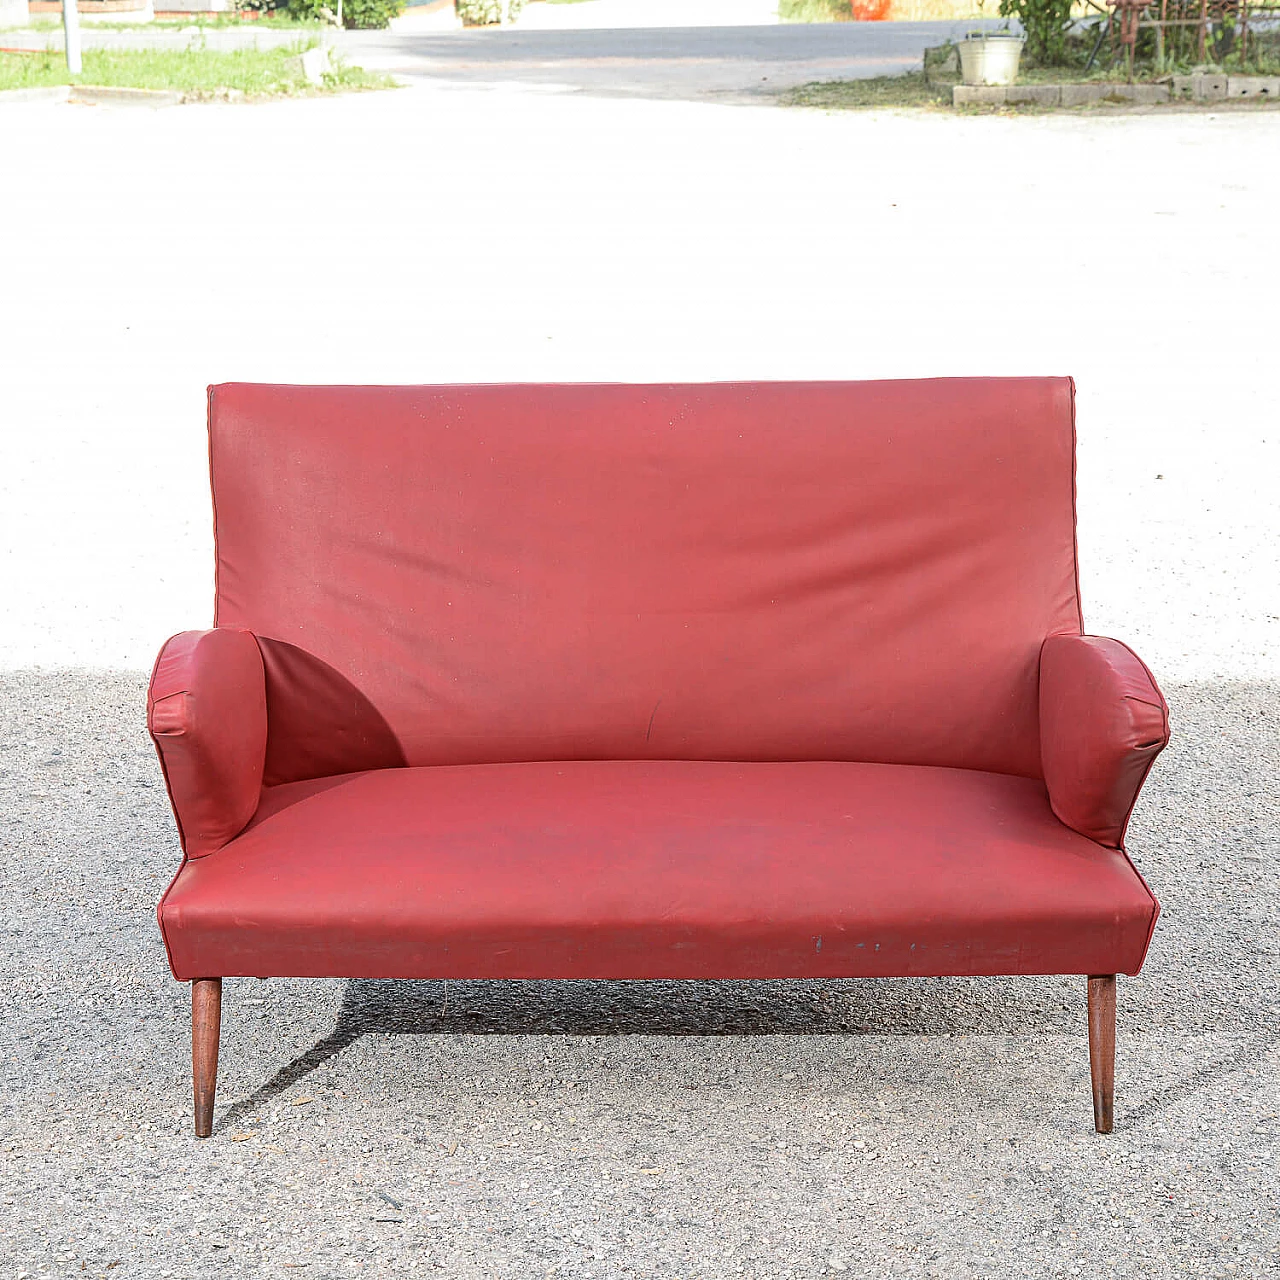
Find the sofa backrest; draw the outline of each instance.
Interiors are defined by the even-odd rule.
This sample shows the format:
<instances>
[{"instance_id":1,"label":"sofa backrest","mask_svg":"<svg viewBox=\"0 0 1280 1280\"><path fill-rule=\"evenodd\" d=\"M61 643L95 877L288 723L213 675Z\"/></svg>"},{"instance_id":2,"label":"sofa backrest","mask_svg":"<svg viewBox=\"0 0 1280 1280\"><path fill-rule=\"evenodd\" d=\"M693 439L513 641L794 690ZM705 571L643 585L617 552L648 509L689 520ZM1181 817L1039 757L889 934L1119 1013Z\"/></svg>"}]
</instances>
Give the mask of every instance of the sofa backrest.
<instances>
[{"instance_id":1,"label":"sofa backrest","mask_svg":"<svg viewBox=\"0 0 1280 1280\"><path fill-rule=\"evenodd\" d=\"M378 767L582 758L815 759L942 765L1038 776L1038 651L1047 634L1081 631L1075 564L1073 385L1066 379L949 379L860 383L308 387L232 384L210 388L211 459L217 551L217 624L251 629L260 639L268 681L268 783Z\"/></svg>"}]
</instances>

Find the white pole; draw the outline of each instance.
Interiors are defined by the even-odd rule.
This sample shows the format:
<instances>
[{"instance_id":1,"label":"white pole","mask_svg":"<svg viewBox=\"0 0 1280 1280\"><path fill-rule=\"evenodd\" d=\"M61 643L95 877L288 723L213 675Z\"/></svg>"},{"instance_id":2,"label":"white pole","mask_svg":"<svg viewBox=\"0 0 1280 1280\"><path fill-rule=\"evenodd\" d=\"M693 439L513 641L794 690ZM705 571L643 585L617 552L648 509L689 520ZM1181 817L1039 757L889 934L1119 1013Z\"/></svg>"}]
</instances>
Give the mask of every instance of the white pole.
<instances>
[{"instance_id":1,"label":"white pole","mask_svg":"<svg viewBox=\"0 0 1280 1280\"><path fill-rule=\"evenodd\" d=\"M81 75L82 67L80 32L76 0L62 0L62 8L65 39L65 51L68 70L72 75Z\"/></svg>"}]
</instances>

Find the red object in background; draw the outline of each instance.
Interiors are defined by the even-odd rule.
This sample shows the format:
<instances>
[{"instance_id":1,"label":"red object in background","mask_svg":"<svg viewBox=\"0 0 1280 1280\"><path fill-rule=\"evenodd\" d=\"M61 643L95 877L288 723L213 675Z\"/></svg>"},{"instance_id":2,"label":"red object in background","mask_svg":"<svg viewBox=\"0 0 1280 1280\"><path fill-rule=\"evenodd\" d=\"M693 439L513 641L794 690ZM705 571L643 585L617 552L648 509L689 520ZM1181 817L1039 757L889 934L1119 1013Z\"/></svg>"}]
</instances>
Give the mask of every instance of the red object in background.
<instances>
[{"instance_id":1,"label":"red object in background","mask_svg":"<svg viewBox=\"0 0 1280 1280\"><path fill-rule=\"evenodd\" d=\"M891 0L852 0L851 8L853 20L858 21L884 21L890 19Z\"/></svg>"},{"instance_id":2,"label":"red object in background","mask_svg":"<svg viewBox=\"0 0 1280 1280\"><path fill-rule=\"evenodd\" d=\"M150 720L189 855L159 909L175 975L706 977L1136 972L1158 909L1119 845L1144 771L1167 737L1161 696L1141 664L1115 642L1082 640L1075 565L1073 388L1067 379L974 379L907 382L603 386L305 387L226 385L210 391L217 556L216 631L175 638L157 665Z\"/></svg>"}]
</instances>

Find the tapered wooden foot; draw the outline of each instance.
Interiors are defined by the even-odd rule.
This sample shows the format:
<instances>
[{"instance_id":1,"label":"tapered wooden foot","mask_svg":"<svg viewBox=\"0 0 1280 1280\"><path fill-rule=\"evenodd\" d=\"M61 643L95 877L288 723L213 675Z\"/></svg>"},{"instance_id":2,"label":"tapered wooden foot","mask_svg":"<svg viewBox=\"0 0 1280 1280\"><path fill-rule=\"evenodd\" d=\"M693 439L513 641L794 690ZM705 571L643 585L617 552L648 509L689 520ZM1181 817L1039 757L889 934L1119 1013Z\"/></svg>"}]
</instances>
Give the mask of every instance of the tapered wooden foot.
<instances>
[{"instance_id":1,"label":"tapered wooden foot","mask_svg":"<svg viewBox=\"0 0 1280 1280\"><path fill-rule=\"evenodd\" d=\"M192 984L192 1053L195 1135L200 1138L211 1136L215 1096L219 1046L222 978L195 979Z\"/></svg>"},{"instance_id":2,"label":"tapered wooden foot","mask_svg":"<svg viewBox=\"0 0 1280 1280\"><path fill-rule=\"evenodd\" d=\"M1111 1133L1114 1125L1114 1071L1116 1024L1116 975L1088 977L1088 1011L1089 1045L1095 1124L1098 1133Z\"/></svg>"}]
</instances>

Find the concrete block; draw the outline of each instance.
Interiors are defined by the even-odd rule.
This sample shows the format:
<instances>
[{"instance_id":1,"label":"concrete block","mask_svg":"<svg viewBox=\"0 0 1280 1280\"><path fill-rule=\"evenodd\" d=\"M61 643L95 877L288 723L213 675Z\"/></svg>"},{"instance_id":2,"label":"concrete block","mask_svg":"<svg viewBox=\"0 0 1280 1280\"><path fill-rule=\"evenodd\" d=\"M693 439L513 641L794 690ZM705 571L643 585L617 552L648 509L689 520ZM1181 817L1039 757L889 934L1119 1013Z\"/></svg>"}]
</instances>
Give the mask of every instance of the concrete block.
<instances>
[{"instance_id":1,"label":"concrete block","mask_svg":"<svg viewBox=\"0 0 1280 1280\"><path fill-rule=\"evenodd\" d=\"M1078 107L1099 100L1105 92L1106 86L1097 84L1063 84L1061 88L1061 105L1065 107Z\"/></svg>"},{"instance_id":2,"label":"concrete block","mask_svg":"<svg viewBox=\"0 0 1280 1280\"><path fill-rule=\"evenodd\" d=\"M1170 87L1165 84L1129 84L1110 82L1095 82L1080 84L1027 84L1008 86L954 86L953 101L954 106L969 105L1032 104L1048 107L1077 107L1100 101L1127 102L1144 105L1166 102L1170 97Z\"/></svg>"},{"instance_id":3,"label":"concrete block","mask_svg":"<svg viewBox=\"0 0 1280 1280\"><path fill-rule=\"evenodd\" d=\"M1229 76L1227 79L1226 98L1261 98L1280 99L1280 77L1251 77Z\"/></svg>"},{"instance_id":4,"label":"concrete block","mask_svg":"<svg viewBox=\"0 0 1280 1280\"><path fill-rule=\"evenodd\" d=\"M29 13L27 0L0 0L0 29L29 25Z\"/></svg>"},{"instance_id":5,"label":"concrete block","mask_svg":"<svg viewBox=\"0 0 1280 1280\"><path fill-rule=\"evenodd\" d=\"M1176 75L1172 77L1172 96L1176 98L1192 98L1198 100L1213 100L1227 97L1228 76L1209 73L1197 72L1187 75Z\"/></svg>"},{"instance_id":6,"label":"concrete block","mask_svg":"<svg viewBox=\"0 0 1280 1280\"><path fill-rule=\"evenodd\" d=\"M1095 82L1086 84L1062 85L1062 105L1067 106L1079 106L1101 101L1132 103L1146 105L1169 101L1170 87L1164 84L1130 84L1110 82Z\"/></svg>"},{"instance_id":7,"label":"concrete block","mask_svg":"<svg viewBox=\"0 0 1280 1280\"><path fill-rule=\"evenodd\" d=\"M1169 101L1170 90L1168 85L1160 84L1111 85L1108 97L1137 104L1150 105Z\"/></svg>"},{"instance_id":8,"label":"concrete block","mask_svg":"<svg viewBox=\"0 0 1280 1280\"><path fill-rule=\"evenodd\" d=\"M1008 86L979 86L957 85L953 87L953 105L1000 105L1006 103Z\"/></svg>"},{"instance_id":9,"label":"concrete block","mask_svg":"<svg viewBox=\"0 0 1280 1280\"><path fill-rule=\"evenodd\" d=\"M1008 86L1006 90L1006 101L1010 103L1027 103L1052 107L1060 105L1062 86L1050 84L1040 85L1020 85Z\"/></svg>"},{"instance_id":10,"label":"concrete block","mask_svg":"<svg viewBox=\"0 0 1280 1280\"><path fill-rule=\"evenodd\" d=\"M1195 73L1192 77L1192 97L1197 100L1217 100L1226 98L1228 77L1220 74Z\"/></svg>"},{"instance_id":11,"label":"concrete block","mask_svg":"<svg viewBox=\"0 0 1280 1280\"><path fill-rule=\"evenodd\" d=\"M288 59L286 64L292 71L299 71L310 84L318 86L323 83L323 76L332 70L328 46L320 46L308 50L301 55Z\"/></svg>"}]
</instances>

